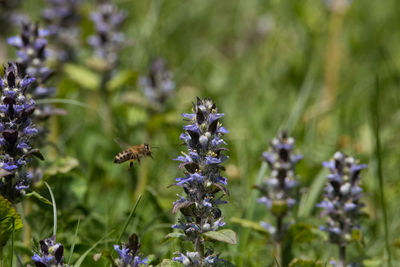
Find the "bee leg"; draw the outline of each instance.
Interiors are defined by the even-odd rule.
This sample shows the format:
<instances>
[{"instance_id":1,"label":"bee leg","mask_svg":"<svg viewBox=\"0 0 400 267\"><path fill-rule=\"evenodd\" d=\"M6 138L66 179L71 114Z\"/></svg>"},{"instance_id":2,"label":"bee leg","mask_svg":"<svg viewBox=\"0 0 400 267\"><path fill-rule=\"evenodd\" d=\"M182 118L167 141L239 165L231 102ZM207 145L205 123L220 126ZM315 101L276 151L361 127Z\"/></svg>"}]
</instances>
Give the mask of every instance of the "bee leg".
<instances>
[{"instance_id":1,"label":"bee leg","mask_svg":"<svg viewBox=\"0 0 400 267\"><path fill-rule=\"evenodd\" d=\"M151 153L149 153L149 157L153 159L154 161L154 159Z\"/></svg>"},{"instance_id":2,"label":"bee leg","mask_svg":"<svg viewBox=\"0 0 400 267\"><path fill-rule=\"evenodd\" d=\"M129 165L131 169L133 166L133 160L130 160L130 164Z\"/></svg>"},{"instance_id":3,"label":"bee leg","mask_svg":"<svg viewBox=\"0 0 400 267\"><path fill-rule=\"evenodd\" d=\"M140 157L138 155L137 159L139 165L140 163Z\"/></svg>"}]
</instances>

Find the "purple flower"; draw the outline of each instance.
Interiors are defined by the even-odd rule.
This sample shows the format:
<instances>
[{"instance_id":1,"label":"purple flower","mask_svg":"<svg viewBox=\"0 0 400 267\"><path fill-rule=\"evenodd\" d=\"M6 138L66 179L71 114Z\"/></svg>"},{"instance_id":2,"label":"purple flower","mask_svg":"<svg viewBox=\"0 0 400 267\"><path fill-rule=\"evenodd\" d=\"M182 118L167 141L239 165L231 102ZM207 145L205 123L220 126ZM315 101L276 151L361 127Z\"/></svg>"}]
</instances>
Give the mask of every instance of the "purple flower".
<instances>
[{"instance_id":1,"label":"purple flower","mask_svg":"<svg viewBox=\"0 0 400 267\"><path fill-rule=\"evenodd\" d=\"M195 118L195 114L187 113L182 113L181 115L185 118L189 119L190 120L194 119Z\"/></svg>"},{"instance_id":2,"label":"purple flower","mask_svg":"<svg viewBox=\"0 0 400 267\"><path fill-rule=\"evenodd\" d=\"M220 128L219 126L217 132L219 133L226 134L230 132L225 128L221 126Z\"/></svg>"},{"instance_id":3,"label":"purple flower","mask_svg":"<svg viewBox=\"0 0 400 267\"><path fill-rule=\"evenodd\" d=\"M33 257L32 255L32 260L34 261L36 266L43 266L50 267L54 266L63 267L68 267L68 265L64 264L64 258L63 254L64 248L60 243L56 243L55 240L55 236L51 237L53 238L47 238L45 239L40 241L40 254L35 253ZM38 264L41 263L42 265Z\"/></svg>"},{"instance_id":4,"label":"purple flower","mask_svg":"<svg viewBox=\"0 0 400 267\"><path fill-rule=\"evenodd\" d=\"M184 130L186 130L198 133L199 131L198 126L194 124L192 125L188 125L183 127Z\"/></svg>"},{"instance_id":5,"label":"purple flower","mask_svg":"<svg viewBox=\"0 0 400 267\"><path fill-rule=\"evenodd\" d=\"M211 156L207 156L206 159L206 163L207 165L214 164L218 164L222 162L222 160L218 158L215 158Z\"/></svg>"},{"instance_id":6,"label":"purple flower","mask_svg":"<svg viewBox=\"0 0 400 267\"><path fill-rule=\"evenodd\" d=\"M3 167L2 168L7 171L11 172L18 168L18 166L11 162L12 163L3 163Z\"/></svg>"},{"instance_id":7,"label":"purple flower","mask_svg":"<svg viewBox=\"0 0 400 267\"><path fill-rule=\"evenodd\" d=\"M225 115L222 113L211 113L209 116L209 122L210 124L216 120L217 120L223 117Z\"/></svg>"},{"instance_id":8,"label":"purple flower","mask_svg":"<svg viewBox=\"0 0 400 267\"><path fill-rule=\"evenodd\" d=\"M29 135L34 135L38 133L38 130L36 128L30 127L26 127L24 130L24 134Z\"/></svg>"}]
</instances>

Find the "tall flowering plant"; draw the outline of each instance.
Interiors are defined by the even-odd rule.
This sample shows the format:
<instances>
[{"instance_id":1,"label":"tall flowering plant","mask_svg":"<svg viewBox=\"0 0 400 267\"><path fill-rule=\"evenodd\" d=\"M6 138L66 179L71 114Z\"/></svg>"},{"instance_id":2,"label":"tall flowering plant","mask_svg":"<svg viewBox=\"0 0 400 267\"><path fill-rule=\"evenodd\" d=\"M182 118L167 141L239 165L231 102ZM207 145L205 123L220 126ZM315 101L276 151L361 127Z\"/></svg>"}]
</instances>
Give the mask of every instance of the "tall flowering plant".
<instances>
[{"instance_id":1,"label":"tall flowering plant","mask_svg":"<svg viewBox=\"0 0 400 267\"><path fill-rule=\"evenodd\" d=\"M353 241L354 237L361 236L360 232L361 228L359 224L359 218L364 213L360 210L364 205L360 200L364 191L360 188L361 176L361 170L368 166L365 164L358 164L355 159L340 152L336 152L333 158L330 161L322 163L324 167L328 168L330 172L327 176L327 184L324 190L324 200L316 206L322 209L321 216L326 217L326 226L321 226L321 229L325 231L329 234L330 242L337 245L339 249L339 264L334 264L342 267L346 266L346 248L349 242Z\"/></svg>"},{"instance_id":2,"label":"tall flowering plant","mask_svg":"<svg viewBox=\"0 0 400 267\"><path fill-rule=\"evenodd\" d=\"M173 73L169 69L165 60L161 58L159 58L151 62L148 76L143 76L139 78L139 85L143 90L145 95L152 105L153 106L159 107L160 111L164 111L168 98L171 97L174 92L175 87L175 83L173 79Z\"/></svg>"},{"instance_id":3,"label":"tall flowering plant","mask_svg":"<svg viewBox=\"0 0 400 267\"><path fill-rule=\"evenodd\" d=\"M29 185L33 176L31 172L27 171L31 156L35 156L42 157L38 150L31 147L32 138L38 133L32 122L31 117L35 109L35 104L33 100L26 96L26 92L30 84L36 79L28 76L20 77L20 65L10 62L4 71L4 75L0 80L1 95L0 114L0 129L1 135L0 139L1 159L0 166L2 170L2 176L0 182L0 191L2 195L10 201L14 203L21 199Z\"/></svg>"},{"instance_id":4,"label":"tall flowering plant","mask_svg":"<svg viewBox=\"0 0 400 267\"><path fill-rule=\"evenodd\" d=\"M222 153L228 149L223 146L226 144L222 136L228 132L219 121L225 114L219 113L215 104L209 99L203 99L197 98L197 102L193 104L193 113L182 115L189 123L182 128L186 131L181 134L180 138L185 144L187 148L187 152L182 152L182 156L174 159L181 162L179 168L184 170L184 177L177 178L175 185L183 188L185 196L178 195L179 199L173 203L173 213L180 211L183 216L173 228L182 230L186 240L189 240L194 246L194 251L189 251L185 253L177 252L178 256L173 259L182 263L186 266L214 266L220 260L211 245L207 245L206 237L211 237L210 231L216 231L221 227L226 226L219 205L227 203L223 198L224 194L228 194L227 186L227 178L223 177L220 172L223 168L220 164L229 158Z\"/></svg>"},{"instance_id":5,"label":"tall flowering plant","mask_svg":"<svg viewBox=\"0 0 400 267\"><path fill-rule=\"evenodd\" d=\"M17 61L21 67L21 71L23 75L27 74L36 78L35 83L26 92L35 100L43 99L51 97L55 94L56 89L48 85L49 78L54 75L54 71L47 67L47 58L48 54L47 45L47 40L48 30L42 29L39 28L38 24L23 23L20 35L15 36L8 38L8 43L16 48L17 48ZM50 115L64 114L61 110L55 108L49 104L42 104L37 106L34 116L35 116L35 121L44 121L49 118ZM41 127L39 129L41 136L46 130Z\"/></svg>"},{"instance_id":6,"label":"tall flowering plant","mask_svg":"<svg viewBox=\"0 0 400 267\"><path fill-rule=\"evenodd\" d=\"M124 34L120 30L122 24L126 18L126 12L119 11L117 7L110 1L105 1L103 4L99 5L95 11L91 13L91 19L95 25L95 34L90 36L88 40L90 45L93 47L95 56L105 61L106 71L113 69L116 66L118 58L118 53L121 48L124 41Z\"/></svg>"},{"instance_id":7,"label":"tall flowering plant","mask_svg":"<svg viewBox=\"0 0 400 267\"><path fill-rule=\"evenodd\" d=\"M75 48L79 46L80 31L79 28L80 18L78 10L81 0L47 0L48 6L43 12L42 16L46 23L50 34L56 45L52 50L53 57L60 62L65 62L75 58Z\"/></svg>"},{"instance_id":8,"label":"tall flowering plant","mask_svg":"<svg viewBox=\"0 0 400 267\"><path fill-rule=\"evenodd\" d=\"M261 223L273 237L277 244L278 248L278 260L281 256L281 243L288 229L289 225L285 220L289 213L296 203L296 199L294 195L293 188L298 185L295 169L296 164L302 159L302 155L294 153L295 140L291 137L288 136L286 132L281 132L277 137L272 140L269 150L263 153L263 158L267 163L270 169L270 174L261 184L256 186L263 196L258 199L258 202L264 204L266 207L276 219L276 223L275 225L264 222Z\"/></svg>"}]
</instances>

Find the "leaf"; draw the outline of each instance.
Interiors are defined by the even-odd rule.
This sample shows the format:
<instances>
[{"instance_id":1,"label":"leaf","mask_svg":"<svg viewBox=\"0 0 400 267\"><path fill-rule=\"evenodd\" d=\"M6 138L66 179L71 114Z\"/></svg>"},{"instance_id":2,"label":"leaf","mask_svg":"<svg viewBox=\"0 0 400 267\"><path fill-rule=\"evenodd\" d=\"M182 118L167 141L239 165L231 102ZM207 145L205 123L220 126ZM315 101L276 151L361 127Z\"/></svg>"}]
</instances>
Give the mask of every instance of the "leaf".
<instances>
[{"instance_id":1,"label":"leaf","mask_svg":"<svg viewBox=\"0 0 400 267\"><path fill-rule=\"evenodd\" d=\"M287 212L288 208L286 201L279 200L275 200L272 202L271 211L274 215L278 217L282 217Z\"/></svg>"},{"instance_id":2,"label":"leaf","mask_svg":"<svg viewBox=\"0 0 400 267\"><path fill-rule=\"evenodd\" d=\"M4 177L9 175L12 174L12 173L5 170L1 168L0 169L0 177Z\"/></svg>"},{"instance_id":3,"label":"leaf","mask_svg":"<svg viewBox=\"0 0 400 267\"><path fill-rule=\"evenodd\" d=\"M184 266L183 264L169 259L165 259L160 263L161 264L157 266L161 267L179 267Z\"/></svg>"},{"instance_id":4,"label":"leaf","mask_svg":"<svg viewBox=\"0 0 400 267\"><path fill-rule=\"evenodd\" d=\"M66 64L64 68L65 73L75 82L81 86L87 89L96 90L98 90L100 86L100 78L97 74L86 68L77 65L71 64Z\"/></svg>"},{"instance_id":5,"label":"leaf","mask_svg":"<svg viewBox=\"0 0 400 267\"><path fill-rule=\"evenodd\" d=\"M22 228L23 224L20 216L16 211L9 201L1 196L0 197L0 248L6 244L8 239L12 233L14 231ZM14 225L14 230L13 227L13 223Z\"/></svg>"},{"instance_id":6,"label":"leaf","mask_svg":"<svg viewBox=\"0 0 400 267\"><path fill-rule=\"evenodd\" d=\"M185 212L185 208L189 208L193 209L195 205L195 203L187 200L180 202L178 202L174 205L172 210L172 214L176 214L178 210L184 209L183 210L183 212L186 216Z\"/></svg>"},{"instance_id":7,"label":"leaf","mask_svg":"<svg viewBox=\"0 0 400 267\"><path fill-rule=\"evenodd\" d=\"M60 173L63 174L67 173L79 165L79 161L75 158L67 156L58 159L55 161L46 169L44 174L49 176L53 176Z\"/></svg>"},{"instance_id":8,"label":"leaf","mask_svg":"<svg viewBox=\"0 0 400 267\"><path fill-rule=\"evenodd\" d=\"M174 233L170 233L166 235L165 235L160 243L163 244L173 240L173 239L182 238L186 238L186 237L183 233L173 232Z\"/></svg>"},{"instance_id":9,"label":"leaf","mask_svg":"<svg viewBox=\"0 0 400 267\"><path fill-rule=\"evenodd\" d=\"M37 192L36 191L32 191L32 192L26 194L25 197L28 198L33 198L45 204L52 206L52 202L51 202L46 198L41 195Z\"/></svg>"},{"instance_id":10,"label":"leaf","mask_svg":"<svg viewBox=\"0 0 400 267\"><path fill-rule=\"evenodd\" d=\"M361 230L357 229L354 229L351 234L351 240L354 241L362 242L363 238L363 236Z\"/></svg>"},{"instance_id":11,"label":"leaf","mask_svg":"<svg viewBox=\"0 0 400 267\"><path fill-rule=\"evenodd\" d=\"M289 230L289 234L292 242L295 243L308 243L317 238L317 235L315 234L311 225L304 223L297 223L290 226Z\"/></svg>"},{"instance_id":12,"label":"leaf","mask_svg":"<svg viewBox=\"0 0 400 267\"><path fill-rule=\"evenodd\" d=\"M321 262L313 260L307 259L303 259L295 258L290 262L289 267L322 267L324 266Z\"/></svg>"},{"instance_id":13,"label":"leaf","mask_svg":"<svg viewBox=\"0 0 400 267\"><path fill-rule=\"evenodd\" d=\"M242 227L246 227L256 231L264 234L269 235L269 232L263 227L258 223L253 221L240 218L235 217L230 219L231 222L241 225Z\"/></svg>"},{"instance_id":14,"label":"leaf","mask_svg":"<svg viewBox=\"0 0 400 267\"><path fill-rule=\"evenodd\" d=\"M37 158L43 161L44 159L44 157L39 150L40 149L34 149L30 150L27 154L26 152L25 157L29 155L35 156Z\"/></svg>"},{"instance_id":15,"label":"leaf","mask_svg":"<svg viewBox=\"0 0 400 267\"><path fill-rule=\"evenodd\" d=\"M237 239L236 234L233 230L229 229L221 229L223 230L215 231L210 231L203 234L205 236L211 239L223 242L230 244L237 244Z\"/></svg>"},{"instance_id":16,"label":"leaf","mask_svg":"<svg viewBox=\"0 0 400 267\"><path fill-rule=\"evenodd\" d=\"M123 86L128 84L131 85L135 85L137 81L137 73L132 71L126 70L125 71L121 71L114 76L108 83L107 86L107 90L112 91L113 91L117 90Z\"/></svg>"}]
</instances>

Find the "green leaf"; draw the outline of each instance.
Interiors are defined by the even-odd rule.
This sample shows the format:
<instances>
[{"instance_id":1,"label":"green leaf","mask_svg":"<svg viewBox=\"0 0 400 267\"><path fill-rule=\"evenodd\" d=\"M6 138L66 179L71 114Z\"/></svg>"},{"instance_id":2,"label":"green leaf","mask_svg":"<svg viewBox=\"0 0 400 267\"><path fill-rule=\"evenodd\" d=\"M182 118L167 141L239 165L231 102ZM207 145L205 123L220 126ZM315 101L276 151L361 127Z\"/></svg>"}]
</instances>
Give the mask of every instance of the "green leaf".
<instances>
[{"instance_id":1,"label":"green leaf","mask_svg":"<svg viewBox=\"0 0 400 267\"><path fill-rule=\"evenodd\" d=\"M290 226L289 230L289 234L292 242L295 243L308 243L317 238L317 236L313 229L311 225L304 223L297 223Z\"/></svg>"},{"instance_id":2,"label":"green leaf","mask_svg":"<svg viewBox=\"0 0 400 267\"><path fill-rule=\"evenodd\" d=\"M100 78L97 74L86 68L77 65L71 64L66 64L64 68L65 73L75 82L81 86L87 89L96 90L98 90L100 86Z\"/></svg>"},{"instance_id":3,"label":"green leaf","mask_svg":"<svg viewBox=\"0 0 400 267\"><path fill-rule=\"evenodd\" d=\"M180 238L184 239L186 237L183 233L173 232L174 233L170 233L164 236L161 242L161 244L163 244L178 238Z\"/></svg>"},{"instance_id":4,"label":"green leaf","mask_svg":"<svg viewBox=\"0 0 400 267\"><path fill-rule=\"evenodd\" d=\"M229 221L241 225L242 227L246 227L264 234L269 236L269 232L263 227L258 223L253 221L240 218L234 217Z\"/></svg>"},{"instance_id":5,"label":"green leaf","mask_svg":"<svg viewBox=\"0 0 400 267\"><path fill-rule=\"evenodd\" d=\"M233 230L229 229L221 229L223 230L215 231L210 231L203 234L205 236L211 239L223 242L230 244L237 244L237 239L236 234Z\"/></svg>"},{"instance_id":6,"label":"green leaf","mask_svg":"<svg viewBox=\"0 0 400 267\"><path fill-rule=\"evenodd\" d=\"M351 234L351 237L352 241L356 241L361 242L363 240L363 236L361 230L357 229L354 229Z\"/></svg>"},{"instance_id":7,"label":"green leaf","mask_svg":"<svg viewBox=\"0 0 400 267\"><path fill-rule=\"evenodd\" d=\"M20 216L16 211L9 201L1 196L0 197L0 247L4 246L9 238L13 231L23 228L23 224ZM13 229L13 225L14 223L14 227Z\"/></svg>"},{"instance_id":8,"label":"green leaf","mask_svg":"<svg viewBox=\"0 0 400 267\"><path fill-rule=\"evenodd\" d=\"M52 202L50 201L46 198L41 195L37 192L36 191L32 191L32 192L26 194L25 197L26 198L33 198L45 204L52 206Z\"/></svg>"},{"instance_id":9,"label":"green leaf","mask_svg":"<svg viewBox=\"0 0 400 267\"><path fill-rule=\"evenodd\" d=\"M164 259L160 264L160 265L157 266L162 267L179 267L184 266L184 265L178 262L168 259Z\"/></svg>"},{"instance_id":10,"label":"green leaf","mask_svg":"<svg viewBox=\"0 0 400 267\"><path fill-rule=\"evenodd\" d=\"M53 162L50 166L46 169L44 174L49 176L53 176L60 173L63 174L67 173L79 165L79 161L75 158L67 156L66 157L62 157Z\"/></svg>"},{"instance_id":11,"label":"green leaf","mask_svg":"<svg viewBox=\"0 0 400 267\"><path fill-rule=\"evenodd\" d=\"M321 262L313 260L307 259L301 259L295 258L290 262L289 267L322 267L324 266Z\"/></svg>"},{"instance_id":12,"label":"green leaf","mask_svg":"<svg viewBox=\"0 0 400 267\"><path fill-rule=\"evenodd\" d=\"M117 90L125 85L129 84L130 85L136 85L137 79L137 73L129 70L124 70L126 71L121 71L114 76L107 84L107 90L112 91L113 91Z\"/></svg>"},{"instance_id":13,"label":"green leaf","mask_svg":"<svg viewBox=\"0 0 400 267\"><path fill-rule=\"evenodd\" d=\"M286 201L279 200L275 200L272 202L271 211L274 215L278 217L282 217L285 213L286 214L288 207Z\"/></svg>"},{"instance_id":14,"label":"green leaf","mask_svg":"<svg viewBox=\"0 0 400 267\"><path fill-rule=\"evenodd\" d=\"M382 259L378 257L375 257L371 259L367 259L363 261L363 266L368 267L379 267L384 266L384 264L383 259Z\"/></svg>"}]
</instances>

